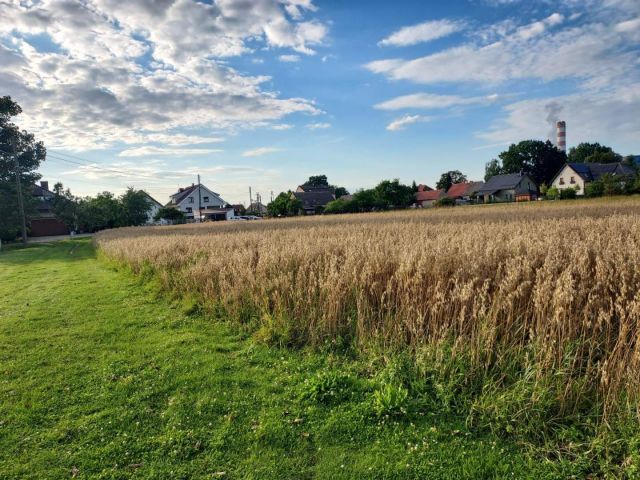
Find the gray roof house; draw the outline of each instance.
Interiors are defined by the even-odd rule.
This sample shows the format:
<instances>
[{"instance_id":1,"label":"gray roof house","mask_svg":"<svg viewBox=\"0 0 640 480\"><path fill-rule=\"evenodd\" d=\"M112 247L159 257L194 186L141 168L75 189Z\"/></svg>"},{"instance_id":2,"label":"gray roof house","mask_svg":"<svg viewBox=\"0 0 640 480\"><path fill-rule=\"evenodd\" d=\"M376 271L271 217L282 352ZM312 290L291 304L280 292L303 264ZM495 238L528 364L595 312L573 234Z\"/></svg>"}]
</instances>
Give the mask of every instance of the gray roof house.
<instances>
[{"instance_id":1,"label":"gray roof house","mask_svg":"<svg viewBox=\"0 0 640 480\"><path fill-rule=\"evenodd\" d=\"M484 200L484 203L496 202L525 201L535 200L537 197L537 186L528 174L504 174L494 176L490 178L481 186L477 192L478 197Z\"/></svg>"},{"instance_id":2,"label":"gray roof house","mask_svg":"<svg viewBox=\"0 0 640 480\"><path fill-rule=\"evenodd\" d=\"M305 214L312 214L317 213L323 210L327 203L335 200L335 196L334 189L325 187L324 188L314 187L311 189L300 191L302 187L298 187L298 191L292 192L293 197L301 202L303 210Z\"/></svg>"}]
</instances>

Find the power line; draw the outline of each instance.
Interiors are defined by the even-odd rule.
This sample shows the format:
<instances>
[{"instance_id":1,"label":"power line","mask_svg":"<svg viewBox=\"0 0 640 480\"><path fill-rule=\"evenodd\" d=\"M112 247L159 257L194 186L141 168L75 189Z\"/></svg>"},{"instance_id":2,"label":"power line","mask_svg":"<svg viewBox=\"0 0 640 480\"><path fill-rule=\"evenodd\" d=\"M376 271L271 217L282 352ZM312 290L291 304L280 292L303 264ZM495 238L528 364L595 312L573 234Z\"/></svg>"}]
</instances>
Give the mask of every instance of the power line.
<instances>
[{"instance_id":1,"label":"power line","mask_svg":"<svg viewBox=\"0 0 640 480\"><path fill-rule=\"evenodd\" d=\"M84 163L68 159L58 155L58 154L47 153L47 158L57 161L61 161L73 165L87 167L91 169L96 170L107 172L114 173L131 176L138 176L148 178L156 178L156 177L146 174L139 172L128 171L120 170L112 168L102 167L95 165L95 163Z\"/></svg>"}]
</instances>

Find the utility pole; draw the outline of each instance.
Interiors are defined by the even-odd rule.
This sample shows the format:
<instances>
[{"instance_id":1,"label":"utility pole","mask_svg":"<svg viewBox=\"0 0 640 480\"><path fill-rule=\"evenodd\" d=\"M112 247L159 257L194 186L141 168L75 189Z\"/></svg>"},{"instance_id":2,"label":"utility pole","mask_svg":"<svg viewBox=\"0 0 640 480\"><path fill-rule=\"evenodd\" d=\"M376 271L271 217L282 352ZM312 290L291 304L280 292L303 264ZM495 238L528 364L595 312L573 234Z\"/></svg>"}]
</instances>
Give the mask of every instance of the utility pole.
<instances>
[{"instance_id":1,"label":"utility pole","mask_svg":"<svg viewBox=\"0 0 640 480\"><path fill-rule=\"evenodd\" d=\"M271 193L270 200L272 203L273 201L273 190L271 190L270 195Z\"/></svg>"},{"instance_id":2,"label":"utility pole","mask_svg":"<svg viewBox=\"0 0 640 480\"><path fill-rule=\"evenodd\" d=\"M249 188L249 203L248 210L250 211L252 207L252 191L250 185Z\"/></svg>"},{"instance_id":3,"label":"utility pole","mask_svg":"<svg viewBox=\"0 0 640 480\"><path fill-rule=\"evenodd\" d=\"M197 177L198 183L198 218L197 222L200 223L202 218L201 207L201 197L200 180L200 176L198 173Z\"/></svg>"},{"instance_id":4,"label":"utility pole","mask_svg":"<svg viewBox=\"0 0 640 480\"><path fill-rule=\"evenodd\" d=\"M22 243L25 247L27 244L26 221L25 215L20 174L20 166L18 156L16 152L15 139L11 139L12 152L14 160L16 173L16 185L18 200L19 213L21 220Z\"/></svg>"}]
</instances>

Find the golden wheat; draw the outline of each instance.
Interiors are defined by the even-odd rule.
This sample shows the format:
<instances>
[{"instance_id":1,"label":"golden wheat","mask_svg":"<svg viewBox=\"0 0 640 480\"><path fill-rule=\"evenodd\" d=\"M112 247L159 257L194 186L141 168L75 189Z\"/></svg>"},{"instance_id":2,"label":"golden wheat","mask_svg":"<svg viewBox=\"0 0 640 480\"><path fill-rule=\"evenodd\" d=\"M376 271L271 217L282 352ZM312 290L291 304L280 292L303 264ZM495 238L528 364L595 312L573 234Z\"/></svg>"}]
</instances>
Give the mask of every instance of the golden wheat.
<instances>
[{"instance_id":1,"label":"golden wheat","mask_svg":"<svg viewBox=\"0 0 640 480\"><path fill-rule=\"evenodd\" d=\"M317 344L342 336L361 344L373 341L392 346L403 344L415 349L447 342L456 351L464 351L478 368L492 368L504 352L519 354L541 374L562 374L567 386L562 394L568 409L583 395L596 395L607 408L623 399L635 406L640 392L640 294L640 199L624 199L468 207L341 216L124 229L103 232L96 237L97 246L109 257L128 264L136 271L151 267L166 288L193 296L209 305L223 306L229 315L284 335L291 342Z\"/></svg>"}]
</instances>

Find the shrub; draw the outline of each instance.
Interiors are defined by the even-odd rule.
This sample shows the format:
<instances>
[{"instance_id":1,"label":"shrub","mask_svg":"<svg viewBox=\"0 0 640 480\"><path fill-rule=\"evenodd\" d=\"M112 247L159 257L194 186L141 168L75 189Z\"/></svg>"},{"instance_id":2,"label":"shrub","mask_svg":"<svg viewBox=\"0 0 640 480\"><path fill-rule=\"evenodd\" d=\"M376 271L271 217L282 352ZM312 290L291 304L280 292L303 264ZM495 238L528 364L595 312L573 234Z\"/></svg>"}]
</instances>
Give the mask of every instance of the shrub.
<instances>
[{"instance_id":1,"label":"shrub","mask_svg":"<svg viewBox=\"0 0 640 480\"><path fill-rule=\"evenodd\" d=\"M439 199L434 202L434 206L439 207L451 206L455 206L456 204L455 199L446 196L440 199Z\"/></svg>"},{"instance_id":2,"label":"shrub","mask_svg":"<svg viewBox=\"0 0 640 480\"><path fill-rule=\"evenodd\" d=\"M374 412L378 417L403 415L407 412L406 408L408 403L409 392L404 386L392 383L384 383L377 388L373 393L373 401L372 405Z\"/></svg>"},{"instance_id":3,"label":"shrub","mask_svg":"<svg viewBox=\"0 0 640 480\"><path fill-rule=\"evenodd\" d=\"M568 189L564 189L560 190L559 194L559 198L562 199L575 199L577 196L577 190L574 188L566 188Z\"/></svg>"},{"instance_id":4,"label":"shrub","mask_svg":"<svg viewBox=\"0 0 640 480\"><path fill-rule=\"evenodd\" d=\"M556 187L551 187L547 189L546 194L546 199L550 200L554 200L558 198L559 198L560 193L558 188Z\"/></svg>"},{"instance_id":5,"label":"shrub","mask_svg":"<svg viewBox=\"0 0 640 480\"><path fill-rule=\"evenodd\" d=\"M327 404L337 402L349 397L353 390L354 384L354 380L350 375L343 373L329 370L319 374L306 380L302 386L300 395L301 399L318 403L323 403Z\"/></svg>"}]
</instances>

